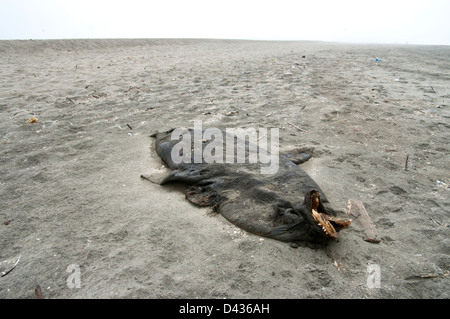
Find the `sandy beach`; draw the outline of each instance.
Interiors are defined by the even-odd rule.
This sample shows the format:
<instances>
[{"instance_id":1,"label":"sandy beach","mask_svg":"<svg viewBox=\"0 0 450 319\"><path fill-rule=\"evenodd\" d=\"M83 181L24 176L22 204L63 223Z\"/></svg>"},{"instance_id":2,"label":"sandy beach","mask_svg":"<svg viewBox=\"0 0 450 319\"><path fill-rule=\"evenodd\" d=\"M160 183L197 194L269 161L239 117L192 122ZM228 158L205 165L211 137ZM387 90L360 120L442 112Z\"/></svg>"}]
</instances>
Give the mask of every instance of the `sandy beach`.
<instances>
[{"instance_id":1,"label":"sandy beach","mask_svg":"<svg viewBox=\"0 0 450 319\"><path fill-rule=\"evenodd\" d=\"M311 42L284 42L217 40L137 40L46 40L0 41L0 273L0 298L37 298L35 290L38 285L44 298L356 298L449 298L450 244L450 46L365 45ZM313 157L301 166L320 185L335 209L346 212L348 199L362 201L382 242L375 244L363 240L363 232L354 225L340 232L339 239L320 249L292 245L250 234L236 227L209 208L196 207L185 199L183 185L160 186L141 179L140 174L165 171L163 164L155 152L152 133L178 127L192 127L195 120L201 120L204 127L231 128L279 128L281 152L300 147L314 148ZM375 287L369 281L373 264L379 271Z\"/></svg>"}]
</instances>

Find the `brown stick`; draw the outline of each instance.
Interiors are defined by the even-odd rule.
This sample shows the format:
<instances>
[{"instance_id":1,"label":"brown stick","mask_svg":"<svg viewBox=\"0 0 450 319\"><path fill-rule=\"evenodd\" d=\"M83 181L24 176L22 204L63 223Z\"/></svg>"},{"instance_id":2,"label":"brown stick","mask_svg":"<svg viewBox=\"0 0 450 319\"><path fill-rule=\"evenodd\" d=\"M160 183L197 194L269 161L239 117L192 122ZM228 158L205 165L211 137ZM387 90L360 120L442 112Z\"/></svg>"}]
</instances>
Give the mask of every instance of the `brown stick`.
<instances>
[{"instance_id":1,"label":"brown stick","mask_svg":"<svg viewBox=\"0 0 450 319\"><path fill-rule=\"evenodd\" d=\"M44 299L42 292L42 290L40 286L38 284L35 289L35 293L37 298L40 299Z\"/></svg>"}]
</instances>

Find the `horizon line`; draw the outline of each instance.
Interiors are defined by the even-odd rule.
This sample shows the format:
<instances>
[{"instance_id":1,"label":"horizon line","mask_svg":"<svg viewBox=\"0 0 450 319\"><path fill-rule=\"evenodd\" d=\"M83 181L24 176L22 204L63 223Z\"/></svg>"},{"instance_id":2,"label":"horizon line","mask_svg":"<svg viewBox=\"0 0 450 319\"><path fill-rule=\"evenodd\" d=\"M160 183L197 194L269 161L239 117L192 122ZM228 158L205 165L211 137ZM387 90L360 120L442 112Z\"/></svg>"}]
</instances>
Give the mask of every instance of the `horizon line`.
<instances>
[{"instance_id":1,"label":"horizon line","mask_svg":"<svg viewBox=\"0 0 450 319\"><path fill-rule=\"evenodd\" d=\"M190 40L231 41L278 42L306 42L319 43L338 44L361 45L395 45L406 46L410 45L415 46L450 46L450 44L440 43L420 43L404 41L406 42L396 42L398 41L391 42L369 41L365 42L361 41L328 40L302 39L284 39L262 38L225 38L217 37L219 38L207 37L91 37L69 37L67 38L0 38L0 41L64 41L71 40L75 41L80 40Z\"/></svg>"}]
</instances>

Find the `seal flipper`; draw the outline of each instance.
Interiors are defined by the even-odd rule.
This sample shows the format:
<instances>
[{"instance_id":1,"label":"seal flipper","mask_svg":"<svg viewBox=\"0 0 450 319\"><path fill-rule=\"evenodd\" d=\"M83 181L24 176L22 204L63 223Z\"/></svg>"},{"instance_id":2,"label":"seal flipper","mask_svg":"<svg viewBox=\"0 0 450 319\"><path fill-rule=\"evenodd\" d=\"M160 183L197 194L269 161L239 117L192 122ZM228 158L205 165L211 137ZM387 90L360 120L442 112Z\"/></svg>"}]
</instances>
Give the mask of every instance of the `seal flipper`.
<instances>
[{"instance_id":1,"label":"seal flipper","mask_svg":"<svg viewBox=\"0 0 450 319\"><path fill-rule=\"evenodd\" d=\"M168 173L159 173L155 174L143 174L140 176L141 178L149 181L155 184L161 185L163 184L162 182L172 173L166 174Z\"/></svg>"},{"instance_id":2,"label":"seal flipper","mask_svg":"<svg viewBox=\"0 0 450 319\"><path fill-rule=\"evenodd\" d=\"M189 169L171 171L169 174L165 173L147 174L141 176L142 179L148 180L156 184L163 185L172 182L176 182L195 183L206 178L204 177L193 173L191 168L187 168Z\"/></svg>"},{"instance_id":3,"label":"seal flipper","mask_svg":"<svg viewBox=\"0 0 450 319\"><path fill-rule=\"evenodd\" d=\"M286 158L292 162L297 165L301 164L307 161L312 157L313 149L305 148L307 149L295 149L283 154Z\"/></svg>"}]
</instances>

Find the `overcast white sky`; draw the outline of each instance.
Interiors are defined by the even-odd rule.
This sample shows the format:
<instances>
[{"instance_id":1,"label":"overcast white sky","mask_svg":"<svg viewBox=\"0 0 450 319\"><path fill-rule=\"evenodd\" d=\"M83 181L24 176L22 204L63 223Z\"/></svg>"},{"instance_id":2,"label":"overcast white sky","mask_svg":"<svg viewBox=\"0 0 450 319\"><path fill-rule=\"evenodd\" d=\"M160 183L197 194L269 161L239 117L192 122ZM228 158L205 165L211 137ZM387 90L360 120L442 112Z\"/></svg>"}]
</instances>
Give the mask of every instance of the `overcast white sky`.
<instances>
[{"instance_id":1,"label":"overcast white sky","mask_svg":"<svg viewBox=\"0 0 450 319\"><path fill-rule=\"evenodd\" d=\"M443 44L450 45L450 0L299 0L295 1L281 0L162 0L156 1L146 0L0 0L0 39L31 39L92 38L212 38L280 40L310 40L373 43Z\"/></svg>"}]
</instances>

